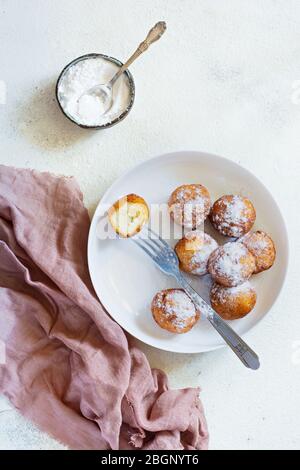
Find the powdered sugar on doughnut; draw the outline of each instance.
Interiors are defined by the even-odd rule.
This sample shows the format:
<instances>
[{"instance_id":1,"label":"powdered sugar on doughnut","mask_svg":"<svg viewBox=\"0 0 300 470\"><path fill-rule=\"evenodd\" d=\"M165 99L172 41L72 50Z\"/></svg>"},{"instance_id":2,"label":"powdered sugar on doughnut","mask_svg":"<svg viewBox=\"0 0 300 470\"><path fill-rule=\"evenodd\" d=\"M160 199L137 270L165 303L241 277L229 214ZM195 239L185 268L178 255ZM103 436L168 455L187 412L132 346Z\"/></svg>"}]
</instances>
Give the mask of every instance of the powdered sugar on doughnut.
<instances>
[{"instance_id":1,"label":"powdered sugar on doughnut","mask_svg":"<svg viewBox=\"0 0 300 470\"><path fill-rule=\"evenodd\" d=\"M209 262L209 270L213 278L219 279L217 278L225 279L229 286L236 286L242 283L248 279L254 270L255 266L255 262L253 257L247 248L242 243L234 242L230 242L215 250L211 256Z\"/></svg>"},{"instance_id":2,"label":"powdered sugar on doughnut","mask_svg":"<svg viewBox=\"0 0 300 470\"><path fill-rule=\"evenodd\" d=\"M175 289L166 293L163 291L158 293L155 297L153 301L153 306L158 308L162 310L167 319L173 323L177 328L184 328L189 320L194 318L196 315L196 310L194 305L190 299L185 292L178 289Z\"/></svg>"},{"instance_id":3,"label":"powdered sugar on doughnut","mask_svg":"<svg viewBox=\"0 0 300 470\"><path fill-rule=\"evenodd\" d=\"M269 243L268 239L264 236L259 236L256 231L256 233L249 233L239 239L239 242L243 243L246 242L247 244L248 249L252 249L255 253L259 254L263 252L265 250L269 248L270 241ZM263 232L257 232L264 235Z\"/></svg>"},{"instance_id":4,"label":"powdered sugar on doughnut","mask_svg":"<svg viewBox=\"0 0 300 470\"><path fill-rule=\"evenodd\" d=\"M208 260L213 251L218 248L218 244L212 237L207 234L203 232L197 231L193 231L186 234L186 239L192 240L196 237L202 238L202 245L193 255L190 262L191 266L190 273L197 275L202 275L207 273L207 266Z\"/></svg>"},{"instance_id":5,"label":"powdered sugar on doughnut","mask_svg":"<svg viewBox=\"0 0 300 470\"><path fill-rule=\"evenodd\" d=\"M211 204L209 194L206 188L199 184L183 185L177 188L172 194L169 201L170 211L172 213L173 217L176 222L189 228L194 228L201 225L209 214Z\"/></svg>"},{"instance_id":6,"label":"powdered sugar on doughnut","mask_svg":"<svg viewBox=\"0 0 300 470\"><path fill-rule=\"evenodd\" d=\"M261 231L254 232L250 232L245 235L238 240L245 245L255 258L256 263L256 267L255 274L265 270L269 269L273 264L275 260L276 255L276 251L273 240L265 232Z\"/></svg>"},{"instance_id":7,"label":"powdered sugar on doughnut","mask_svg":"<svg viewBox=\"0 0 300 470\"><path fill-rule=\"evenodd\" d=\"M249 223L249 209L247 206L243 197L238 195L232 196L225 196L215 203L221 205L222 208L220 213L216 212L213 212L212 217L213 222L217 230L224 234L228 231L230 232L230 236L234 237L238 237L242 236L245 232L245 228Z\"/></svg>"},{"instance_id":8,"label":"powdered sugar on doughnut","mask_svg":"<svg viewBox=\"0 0 300 470\"><path fill-rule=\"evenodd\" d=\"M214 284L211 290L211 292L212 296L213 296L217 295L218 299L218 302L225 304L227 303L230 298L238 297L239 295L240 294L249 292L254 290L249 281L247 281L243 283L233 287L228 287L228 288L221 286L217 284Z\"/></svg>"}]
</instances>

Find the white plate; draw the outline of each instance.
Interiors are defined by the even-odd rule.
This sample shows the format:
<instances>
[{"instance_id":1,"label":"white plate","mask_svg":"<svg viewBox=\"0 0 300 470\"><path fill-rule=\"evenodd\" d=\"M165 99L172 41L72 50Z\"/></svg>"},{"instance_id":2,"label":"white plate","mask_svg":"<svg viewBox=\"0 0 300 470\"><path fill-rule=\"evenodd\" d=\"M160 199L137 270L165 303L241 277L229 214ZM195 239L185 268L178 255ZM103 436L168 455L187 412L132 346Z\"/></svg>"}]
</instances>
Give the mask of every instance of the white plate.
<instances>
[{"instance_id":1,"label":"white plate","mask_svg":"<svg viewBox=\"0 0 300 470\"><path fill-rule=\"evenodd\" d=\"M165 288L176 287L176 281L160 272L149 258L129 240L100 240L97 236L97 227L107 208L123 195L135 193L144 197L148 204L163 203L167 201L170 194L178 185L192 183L202 183L208 188L213 201L224 194L241 194L250 198L257 210L257 218L254 228L263 230L269 233L275 242L277 253L276 262L270 270L252 277L252 281L257 291L258 299L254 310L245 318L231 322L232 327L241 335L245 334L264 317L273 305L283 285L288 263L288 238L283 217L271 194L255 176L234 162L215 155L199 152L182 151L157 157L140 164L116 181L103 196L97 208L91 224L88 247L88 261L91 278L96 292L103 305L114 319L128 332L145 343L164 350L183 353L192 353L208 351L224 346L224 342L205 319L200 320L190 332L180 335L172 334L160 328L152 318L150 307L151 301L156 292ZM193 286L208 297L209 276L192 278Z\"/></svg>"}]
</instances>

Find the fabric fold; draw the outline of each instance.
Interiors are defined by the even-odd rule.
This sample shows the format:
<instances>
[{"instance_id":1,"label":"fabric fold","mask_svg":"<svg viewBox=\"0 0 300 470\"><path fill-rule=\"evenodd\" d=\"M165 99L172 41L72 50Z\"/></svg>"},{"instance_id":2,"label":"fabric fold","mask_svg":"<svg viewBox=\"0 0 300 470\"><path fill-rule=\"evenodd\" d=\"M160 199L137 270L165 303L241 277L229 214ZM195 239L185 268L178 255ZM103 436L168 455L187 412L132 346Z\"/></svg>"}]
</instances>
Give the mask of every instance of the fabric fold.
<instances>
[{"instance_id":1,"label":"fabric fold","mask_svg":"<svg viewBox=\"0 0 300 470\"><path fill-rule=\"evenodd\" d=\"M128 345L127 337L119 325L108 316L96 297L89 276L86 255L88 234L90 222L79 187L73 178L58 177L46 173L0 166L0 338L6 349L6 363L0 366L0 389L22 413L55 438L73 449L207 449L208 435L203 409L198 397L199 389L170 390L164 372L151 370L145 355L136 348Z\"/></svg>"}]
</instances>

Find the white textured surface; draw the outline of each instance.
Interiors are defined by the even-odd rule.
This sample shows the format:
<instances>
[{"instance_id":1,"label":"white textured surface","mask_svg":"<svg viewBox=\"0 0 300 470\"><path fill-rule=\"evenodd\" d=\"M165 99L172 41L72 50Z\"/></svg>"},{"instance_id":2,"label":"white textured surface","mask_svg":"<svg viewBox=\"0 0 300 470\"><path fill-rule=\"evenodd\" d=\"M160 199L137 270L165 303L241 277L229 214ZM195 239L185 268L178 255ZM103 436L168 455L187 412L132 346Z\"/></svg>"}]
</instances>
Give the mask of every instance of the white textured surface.
<instances>
[{"instance_id":1,"label":"white textured surface","mask_svg":"<svg viewBox=\"0 0 300 470\"><path fill-rule=\"evenodd\" d=\"M299 448L300 329L299 302L299 224L300 142L299 138L300 108L293 86L300 77L300 4L298 0L226 0L150 0L63 0L0 0L0 103L3 103L4 82L7 88L7 104L0 105L1 163L28 167L76 176L84 193L85 201L92 213L101 194L116 177L139 162L157 154L180 149L200 149L223 155L236 161L253 171L271 190L283 209L289 228L292 253L288 281L278 303L263 323L249 335L248 339L260 353L263 367L255 373L244 370L228 349L201 355L174 355L142 346L153 366L161 367L169 374L172 386L180 387L200 385L211 434L211 448L226 449ZM168 22L168 33L131 68L136 84L136 100L133 110L124 122L104 132L86 132L66 121L60 113L54 99L54 83L62 67L73 58L88 52L105 52L123 60L142 38L149 27L160 18ZM0 448L60 448L57 444L18 415L2 398L0 404Z\"/></svg>"}]
</instances>

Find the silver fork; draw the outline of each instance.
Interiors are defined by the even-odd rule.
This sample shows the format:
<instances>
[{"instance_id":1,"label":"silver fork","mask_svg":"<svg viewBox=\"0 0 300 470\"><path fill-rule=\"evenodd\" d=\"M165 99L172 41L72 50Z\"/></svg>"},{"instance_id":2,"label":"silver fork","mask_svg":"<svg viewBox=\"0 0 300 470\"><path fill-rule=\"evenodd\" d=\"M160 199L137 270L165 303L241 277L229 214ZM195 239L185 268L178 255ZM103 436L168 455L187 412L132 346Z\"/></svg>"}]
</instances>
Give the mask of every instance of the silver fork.
<instances>
[{"instance_id":1,"label":"silver fork","mask_svg":"<svg viewBox=\"0 0 300 470\"><path fill-rule=\"evenodd\" d=\"M175 251L170 247L168 243L164 240L152 230L148 227L149 238L134 237L130 239L145 252L156 264L161 271L170 276L174 277L200 311L218 332L245 366L256 371L260 365L258 356L239 336L202 298L191 286L181 272L179 268L179 262Z\"/></svg>"}]
</instances>

